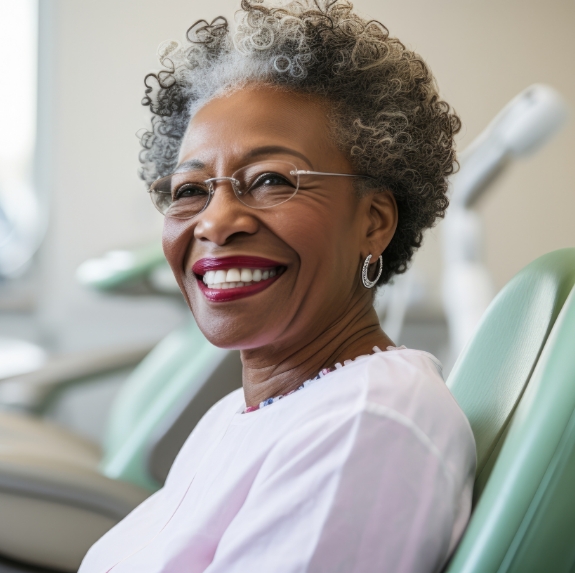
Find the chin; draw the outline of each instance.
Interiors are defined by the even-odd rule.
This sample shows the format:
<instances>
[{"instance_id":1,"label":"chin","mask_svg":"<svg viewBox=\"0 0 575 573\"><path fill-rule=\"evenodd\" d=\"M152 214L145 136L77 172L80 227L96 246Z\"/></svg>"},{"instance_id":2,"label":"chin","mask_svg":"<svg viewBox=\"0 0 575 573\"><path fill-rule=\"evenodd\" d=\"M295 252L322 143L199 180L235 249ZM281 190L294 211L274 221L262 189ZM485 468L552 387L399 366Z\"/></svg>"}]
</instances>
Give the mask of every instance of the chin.
<instances>
[{"instance_id":1,"label":"chin","mask_svg":"<svg viewBox=\"0 0 575 573\"><path fill-rule=\"evenodd\" d=\"M190 296L192 312L199 328L210 343L221 348L239 350L258 348L278 341L283 329L280 325L287 321L277 314L277 304L273 310L266 310L265 305L252 304L247 300L227 303L209 303L202 299L203 295L198 292Z\"/></svg>"}]
</instances>

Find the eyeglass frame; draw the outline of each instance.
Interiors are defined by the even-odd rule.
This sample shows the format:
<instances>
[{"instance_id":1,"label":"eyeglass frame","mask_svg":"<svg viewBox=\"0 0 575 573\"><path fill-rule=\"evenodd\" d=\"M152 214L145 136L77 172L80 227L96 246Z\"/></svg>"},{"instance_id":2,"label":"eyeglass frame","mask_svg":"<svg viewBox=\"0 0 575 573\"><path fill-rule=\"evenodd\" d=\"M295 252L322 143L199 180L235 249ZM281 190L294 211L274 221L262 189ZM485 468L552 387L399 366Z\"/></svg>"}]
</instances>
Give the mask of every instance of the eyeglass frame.
<instances>
[{"instance_id":1,"label":"eyeglass frame","mask_svg":"<svg viewBox=\"0 0 575 573\"><path fill-rule=\"evenodd\" d=\"M265 209L275 207L287 202L295 196L299 190L299 183L298 187L292 196L278 204L260 207L255 207L242 202L237 195L242 192L238 188L239 181L233 177L223 176L221 177L212 177L201 182L206 185L208 189L208 197L205 204L202 209L195 214L188 217L174 217L161 212L153 200L152 201L155 207L163 216L168 217L176 218L180 220L187 220L196 217L206 210L212 198L215 194L215 186L212 184L219 181L229 181L234 191L234 194L240 203L245 206L252 209ZM329 172L323 172L307 170L296 170L290 171L290 175L296 175L298 176L305 175L348 177L373 178L369 176L360 174L349 174ZM159 178L153 182L148 190L150 196L153 191L152 187L157 181L177 174L177 171ZM277 160L290 165L297 167L289 162L281 160Z\"/></svg>"}]
</instances>

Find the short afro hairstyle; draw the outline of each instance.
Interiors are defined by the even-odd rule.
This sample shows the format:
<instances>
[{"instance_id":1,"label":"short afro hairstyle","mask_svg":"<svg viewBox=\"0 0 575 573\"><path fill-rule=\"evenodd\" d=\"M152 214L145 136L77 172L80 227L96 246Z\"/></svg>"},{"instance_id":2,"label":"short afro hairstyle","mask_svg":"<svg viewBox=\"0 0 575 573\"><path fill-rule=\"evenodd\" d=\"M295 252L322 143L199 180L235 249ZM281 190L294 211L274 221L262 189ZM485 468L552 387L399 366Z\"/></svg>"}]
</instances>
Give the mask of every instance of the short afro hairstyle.
<instances>
[{"instance_id":1,"label":"short afro hairstyle","mask_svg":"<svg viewBox=\"0 0 575 573\"><path fill-rule=\"evenodd\" d=\"M364 19L354 13L349 0L297 0L269 5L261 0L242 0L233 31L224 17L218 17L210 23L201 20L189 27L183 47L173 41L162 44L158 51L163 70L146 76L143 104L152 110L152 127L141 135L140 176L149 184L175 169L181 142L190 119L199 108L212 98L254 82L324 98L336 144L348 157L357 173L370 175L377 188L391 190L398 204L398 225L395 235L383 255L383 271L377 285L387 284L393 275L404 272L414 252L422 244L423 232L443 216L448 205L448 177L456 167L454 138L462 123L449 105L439 97L437 86L428 66L420 56L389 35L387 28L377 21Z\"/></svg>"}]
</instances>

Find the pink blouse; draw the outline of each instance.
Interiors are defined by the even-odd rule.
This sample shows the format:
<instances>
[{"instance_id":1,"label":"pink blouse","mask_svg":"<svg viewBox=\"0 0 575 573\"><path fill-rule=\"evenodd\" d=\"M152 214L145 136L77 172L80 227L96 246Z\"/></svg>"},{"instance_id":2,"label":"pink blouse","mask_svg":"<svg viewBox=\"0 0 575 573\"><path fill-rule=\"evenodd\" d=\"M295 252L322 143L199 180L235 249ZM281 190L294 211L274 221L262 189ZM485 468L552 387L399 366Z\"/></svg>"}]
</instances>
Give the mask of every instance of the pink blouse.
<instances>
[{"instance_id":1,"label":"pink blouse","mask_svg":"<svg viewBox=\"0 0 575 573\"><path fill-rule=\"evenodd\" d=\"M442 380L440 363L426 352L407 349L393 349L358 358L326 374L304 388L246 415L242 389L227 396L206 414L185 443L172 468L164 488L144 502L89 549L79 573L253 573L372 573L376 571L432 573L441 569L457 544L469 517L475 468L475 444L469 423Z\"/></svg>"}]
</instances>

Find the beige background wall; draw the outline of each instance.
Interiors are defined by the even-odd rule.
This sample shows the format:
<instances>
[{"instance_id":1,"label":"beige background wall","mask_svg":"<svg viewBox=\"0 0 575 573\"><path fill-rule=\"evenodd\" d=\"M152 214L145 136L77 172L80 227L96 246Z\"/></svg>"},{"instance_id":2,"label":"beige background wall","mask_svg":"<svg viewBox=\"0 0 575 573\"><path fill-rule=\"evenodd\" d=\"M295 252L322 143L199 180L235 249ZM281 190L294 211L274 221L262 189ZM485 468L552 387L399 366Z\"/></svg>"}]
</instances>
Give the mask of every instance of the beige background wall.
<instances>
[{"instance_id":1,"label":"beige background wall","mask_svg":"<svg viewBox=\"0 0 575 573\"><path fill-rule=\"evenodd\" d=\"M459 149L464 149L502 107L521 90L533 83L547 83L562 93L575 115L575 36L572 32L575 21L575 3L567 0L502 0L439 0L377 1L356 2L362 10L381 19L395 35L424 56L433 69L444 97L456 108L464 123L459 139ZM485 258L497 288L501 288L518 270L537 256L554 249L575 245L575 163L572 158L575 150L575 122L573 116L567 127L533 157L514 164L478 206L484 221L486 240ZM415 262L437 286L440 262L435 230Z\"/></svg>"},{"instance_id":2,"label":"beige background wall","mask_svg":"<svg viewBox=\"0 0 575 573\"><path fill-rule=\"evenodd\" d=\"M43 0L45 17L52 22L43 42L52 42L50 74L44 78L43 92L44 150L50 152L50 162L43 166L43 191L51 194L52 218L47 240L40 257L42 282L41 307L46 325L66 325L89 321L92 329L111 341L130 335L144 312L143 302L109 300L87 293L75 284L74 271L83 260L114 248L159 239L162 218L154 211L137 175L139 146L135 133L146 124L145 110L140 106L144 73L156 69L156 46L165 39L182 39L187 26L199 18L211 18L221 13L231 17L240 0L213 0L208 3L192 0ZM360 0L354 3L362 14L382 20L403 42L420 52L435 71L442 93L461 115L464 126L459 142L463 149L506 102L532 82L545 82L557 88L575 110L575 76L573 60L575 53L575 2L564 0ZM480 205L486 228L486 261L499 288L524 264L546 251L575 244L575 162L572 157L575 146L575 121L535 157L513 167ZM417 266L436 294L440 267L436 229L417 258ZM146 302L145 314L158 331L168 330L177 320L177 313L164 304ZM65 346L82 346L81 329L69 327ZM137 336L148 336L140 328ZM432 296L431 307L439 304ZM110 321L117 325L110 331Z\"/></svg>"}]
</instances>

